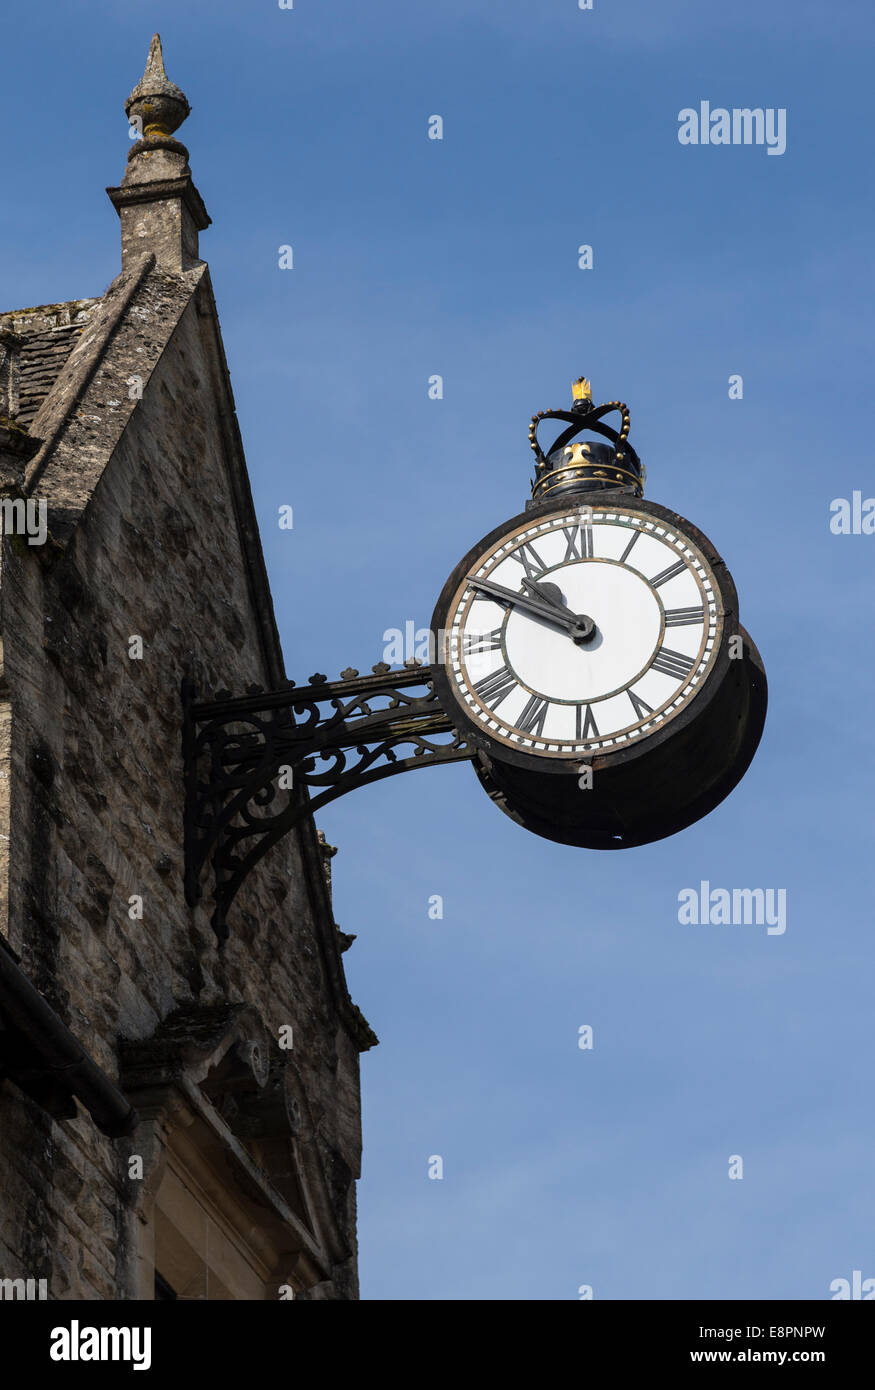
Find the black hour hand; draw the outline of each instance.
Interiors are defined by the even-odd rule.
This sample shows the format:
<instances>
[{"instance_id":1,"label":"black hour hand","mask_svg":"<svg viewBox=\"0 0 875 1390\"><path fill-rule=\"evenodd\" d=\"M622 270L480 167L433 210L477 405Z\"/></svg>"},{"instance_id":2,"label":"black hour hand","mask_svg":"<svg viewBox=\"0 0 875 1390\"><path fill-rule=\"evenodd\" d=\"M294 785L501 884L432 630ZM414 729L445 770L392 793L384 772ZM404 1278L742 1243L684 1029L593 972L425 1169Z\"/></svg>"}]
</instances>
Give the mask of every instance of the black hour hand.
<instances>
[{"instance_id":1,"label":"black hour hand","mask_svg":"<svg viewBox=\"0 0 875 1390\"><path fill-rule=\"evenodd\" d=\"M534 597L539 598L562 611L568 611L565 605L564 597L560 588L556 583L548 582L537 583L526 576L522 582L527 591Z\"/></svg>"}]
</instances>

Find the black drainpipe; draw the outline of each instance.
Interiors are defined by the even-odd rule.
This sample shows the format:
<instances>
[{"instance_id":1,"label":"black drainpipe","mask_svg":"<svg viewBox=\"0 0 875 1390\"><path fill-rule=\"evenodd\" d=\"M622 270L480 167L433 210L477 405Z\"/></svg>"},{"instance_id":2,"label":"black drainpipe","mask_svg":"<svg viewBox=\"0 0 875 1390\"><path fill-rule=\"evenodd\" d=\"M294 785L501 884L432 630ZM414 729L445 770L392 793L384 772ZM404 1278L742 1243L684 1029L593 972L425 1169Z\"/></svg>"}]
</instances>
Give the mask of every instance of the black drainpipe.
<instances>
[{"instance_id":1,"label":"black drainpipe","mask_svg":"<svg viewBox=\"0 0 875 1390\"><path fill-rule=\"evenodd\" d=\"M139 1121L136 1110L84 1049L16 963L9 949L0 937L0 1011L7 1026L11 1023L41 1060L43 1073L81 1101L101 1131L112 1138L130 1133Z\"/></svg>"}]
</instances>

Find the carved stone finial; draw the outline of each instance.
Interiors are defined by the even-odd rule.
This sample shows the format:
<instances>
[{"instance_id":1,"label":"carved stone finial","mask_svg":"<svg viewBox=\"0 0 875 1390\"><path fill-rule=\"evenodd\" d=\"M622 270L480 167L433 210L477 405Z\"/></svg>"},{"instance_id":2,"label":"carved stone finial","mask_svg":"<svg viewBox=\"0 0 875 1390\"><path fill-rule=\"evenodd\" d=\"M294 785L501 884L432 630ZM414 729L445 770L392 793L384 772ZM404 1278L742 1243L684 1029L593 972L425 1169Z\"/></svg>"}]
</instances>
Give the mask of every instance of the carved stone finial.
<instances>
[{"instance_id":1,"label":"carved stone finial","mask_svg":"<svg viewBox=\"0 0 875 1390\"><path fill-rule=\"evenodd\" d=\"M188 116L191 108L184 93L166 77L160 35L153 35L143 79L134 87L125 105L126 115L139 136L128 152L126 172L120 186L106 189L122 222L122 266L124 270L150 252L162 270L180 273L200 264L198 235L211 221L192 181L187 148L172 135Z\"/></svg>"},{"instance_id":2,"label":"carved stone finial","mask_svg":"<svg viewBox=\"0 0 875 1390\"><path fill-rule=\"evenodd\" d=\"M146 137L159 136L169 137L180 126L190 113L191 108L184 93L168 79L165 70L160 35L156 33L152 39L143 77L130 94L125 105L125 111L132 124L138 118L142 124L142 135Z\"/></svg>"}]
</instances>

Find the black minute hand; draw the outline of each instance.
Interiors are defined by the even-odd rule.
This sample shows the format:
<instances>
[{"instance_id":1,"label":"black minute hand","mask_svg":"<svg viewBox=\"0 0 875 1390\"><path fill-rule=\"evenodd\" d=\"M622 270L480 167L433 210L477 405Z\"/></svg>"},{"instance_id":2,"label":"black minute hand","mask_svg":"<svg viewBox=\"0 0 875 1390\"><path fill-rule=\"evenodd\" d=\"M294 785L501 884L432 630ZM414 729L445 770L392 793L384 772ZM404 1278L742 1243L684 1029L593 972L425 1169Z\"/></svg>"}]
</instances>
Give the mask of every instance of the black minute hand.
<instances>
[{"instance_id":1,"label":"black minute hand","mask_svg":"<svg viewBox=\"0 0 875 1390\"><path fill-rule=\"evenodd\" d=\"M487 580L475 579L468 580L471 586L495 597L531 612L542 619L562 628L573 634L577 633L580 627L581 620L578 616L551 604L509 589Z\"/></svg>"}]
</instances>

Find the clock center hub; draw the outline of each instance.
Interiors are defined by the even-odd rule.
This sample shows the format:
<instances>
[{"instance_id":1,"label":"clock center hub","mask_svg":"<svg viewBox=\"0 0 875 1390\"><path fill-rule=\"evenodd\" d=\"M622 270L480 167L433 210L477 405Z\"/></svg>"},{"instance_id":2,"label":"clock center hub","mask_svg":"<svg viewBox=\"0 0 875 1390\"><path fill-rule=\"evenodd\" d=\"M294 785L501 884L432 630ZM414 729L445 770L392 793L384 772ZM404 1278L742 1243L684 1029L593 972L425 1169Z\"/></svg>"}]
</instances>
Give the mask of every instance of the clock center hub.
<instances>
[{"instance_id":1,"label":"clock center hub","mask_svg":"<svg viewBox=\"0 0 875 1390\"><path fill-rule=\"evenodd\" d=\"M579 645L584 645L593 640L596 635L596 627L594 621L588 616L583 614L579 614L575 625L571 630L572 640Z\"/></svg>"}]
</instances>

